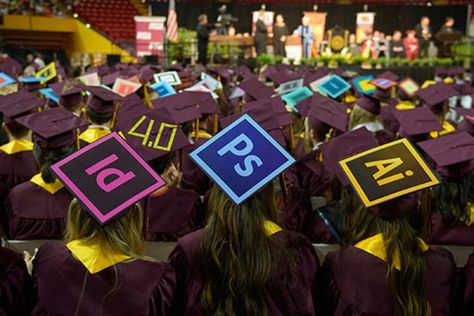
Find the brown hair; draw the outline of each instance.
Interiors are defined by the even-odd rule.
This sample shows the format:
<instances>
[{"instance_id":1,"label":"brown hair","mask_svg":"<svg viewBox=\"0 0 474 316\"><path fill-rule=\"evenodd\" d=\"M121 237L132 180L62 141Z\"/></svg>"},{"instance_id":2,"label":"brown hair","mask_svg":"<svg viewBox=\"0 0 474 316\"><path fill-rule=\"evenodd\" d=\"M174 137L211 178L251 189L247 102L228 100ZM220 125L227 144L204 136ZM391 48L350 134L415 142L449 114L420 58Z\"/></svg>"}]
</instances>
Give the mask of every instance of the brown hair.
<instances>
[{"instance_id":1,"label":"brown hair","mask_svg":"<svg viewBox=\"0 0 474 316\"><path fill-rule=\"evenodd\" d=\"M210 193L209 202L210 215L201 245L200 254L201 254L200 267L203 282L202 301L209 315L264 315L268 313L266 301L264 295L264 288L270 280L274 266L268 237L264 230L264 224L266 220L277 221L277 214L272 185L268 185L259 192L237 206L220 189L213 187Z\"/></svg>"},{"instance_id":2,"label":"brown hair","mask_svg":"<svg viewBox=\"0 0 474 316\"><path fill-rule=\"evenodd\" d=\"M418 237L422 228L420 224L423 223L423 215L426 211L424 202L420 204L398 216L386 218L378 216L360 205L355 212L352 220L353 244L377 234L382 233L387 256L386 260L387 270L386 276L390 290L399 306L403 316L427 316L431 315L431 310L426 291L425 282L426 266L422 250L420 247ZM399 257L401 270L396 269L394 264L396 257Z\"/></svg>"},{"instance_id":3,"label":"brown hair","mask_svg":"<svg viewBox=\"0 0 474 316\"><path fill-rule=\"evenodd\" d=\"M351 130L356 126L363 123L374 122L379 121L378 116L364 109L358 105L355 105L352 110L350 114L348 126L348 129Z\"/></svg>"}]
</instances>

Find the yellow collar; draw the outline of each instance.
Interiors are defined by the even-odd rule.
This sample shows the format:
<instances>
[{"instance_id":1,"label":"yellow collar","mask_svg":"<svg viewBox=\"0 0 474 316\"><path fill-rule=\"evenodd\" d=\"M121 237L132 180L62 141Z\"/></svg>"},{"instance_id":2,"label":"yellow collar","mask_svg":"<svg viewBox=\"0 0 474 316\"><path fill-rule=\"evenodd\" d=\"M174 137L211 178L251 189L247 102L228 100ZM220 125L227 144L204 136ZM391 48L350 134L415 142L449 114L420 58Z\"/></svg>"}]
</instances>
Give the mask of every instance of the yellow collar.
<instances>
[{"instance_id":1,"label":"yellow collar","mask_svg":"<svg viewBox=\"0 0 474 316\"><path fill-rule=\"evenodd\" d=\"M197 135L198 135L197 139L203 139L207 140L211 138L213 138L211 137L213 136L208 133L204 131L200 130L199 130ZM196 135L194 130L191 134L191 136L194 140L196 138L195 135Z\"/></svg>"},{"instance_id":2,"label":"yellow collar","mask_svg":"<svg viewBox=\"0 0 474 316\"><path fill-rule=\"evenodd\" d=\"M0 147L0 151L2 151L9 155L15 154L21 152L28 151L32 151L33 149L33 144L31 141L24 139L19 139L17 140L13 140L6 144Z\"/></svg>"},{"instance_id":3,"label":"yellow collar","mask_svg":"<svg viewBox=\"0 0 474 316\"><path fill-rule=\"evenodd\" d=\"M65 186L57 179L52 183L48 183L44 182L41 173L36 175L29 181L35 184L49 192L50 194L54 194L63 188Z\"/></svg>"},{"instance_id":4,"label":"yellow collar","mask_svg":"<svg viewBox=\"0 0 474 316\"><path fill-rule=\"evenodd\" d=\"M396 109L399 110L410 110L415 108L415 106L412 102L407 100L408 101L403 101L395 106Z\"/></svg>"},{"instance_id":5,"label":"yellow collar","mask_svg":"<svg viewBox=\"0 0 474 316\"><path fill-rule=\"evenodd\" d=\"M355 96L349 95L347 95L344 100L344 103L353 103L357 101L358 100Z\"/></svg>"},{"instance_id":6,"label":"yellow collar","mask_svg":"<svg viewBox=\"0 0 474 316\"><path fill-rule=\"evenodd\" d=\"M354 247L355 247L375 256L382 260L386 262L387 257L383 237L384 236L380 233L373 236L363 240L357 243ZM429 248L427 244L423 240L418 238L419 245L423 252L426 252ZM397 253L394 258L394 266L397 270L401 270L400 259Z\"/></svg>"},{"instance_id":7,"label":"yellow collar","mask_svg":"<svg viewBox=\"0 0 474 316\"><path fill-rule=\"evenodd\" d=\"M464 221L465 224L469 226L473 224L474 222L474 203L468 202L469 211L468 209L469 215L470 215L469 220Z\"/></svg>"},{"instance_id":8,"label":"yellow collar","mask_svg":"<svg viewBox=\"0 0 474 316\"><path fill-rule=\"evenodd\" d=\"M79 136L79 139L83 141L88 143L92 143L107 135L108 135L112 132L109 129L97 127L90 127Z\"/></svg>"},{"instance_id":9,"label":"yellow collar","mask_svg":"<svg viewBox=\"0 0 474 316\"><path fill-rule=\"evenodd\" d=\"M274 222L267 220L264 222L263 228L267 236L270 236L277 233L278 232L282 231L282 228Z\"/></svg>"},{"instance_id":10,"label":"yellow collar","mask_svg":"<svg viewBox=\"0 0 474 316\"><path fill-rule=\"evenodd\" d=\"M108 254L104 253L99 245L93 244L88 244L80 240L74 240L66 244L67 247L72 253L85 267L88 271L92 274L99 272L105 269L118 263L122 262L131 258L131 257L126 255L120 254Z\"/></svg>"},{"instance_id":11,"label":"yellow collar","mask_svg":"<svg viewBox=\"0 0 474 316\"><path fill-rule=\"evenodd\" d=\"M430 137L433 138L437 138L444 135L452 133L456 131L455 127L447 121L444 121L442 125L443 129L443 130L438 132L436 131L430 132Z\"/></svg>"}]
</instances>

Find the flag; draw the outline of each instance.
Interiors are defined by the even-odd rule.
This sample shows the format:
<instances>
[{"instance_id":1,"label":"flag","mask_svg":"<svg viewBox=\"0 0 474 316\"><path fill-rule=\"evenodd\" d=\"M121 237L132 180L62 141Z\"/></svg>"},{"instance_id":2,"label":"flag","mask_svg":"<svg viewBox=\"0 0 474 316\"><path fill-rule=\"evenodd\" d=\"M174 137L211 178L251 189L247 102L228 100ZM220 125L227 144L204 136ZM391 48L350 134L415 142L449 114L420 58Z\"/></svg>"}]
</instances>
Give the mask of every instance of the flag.
<instances>
[{"instance_id":1,"label":"flag","mask_svg":"<svg viewBox=\"0 0 474 316\"><path fill-rule=\"evenodd\" d=\"M43 77L47 79L42 82L42 83L46 82L54 78L57 74L56 70L56 66L54 62L52 62L36 73L35 77Z\"/></svg>"},{"instance_id":2,"label":"flag","mask_svg":"<svg viewBox=\"0 0 474 316\"><path fill-rule=\"evenodd\" d=\"M169 0L169 7L167 21L167 28L166 35L168 40L175 42L177 41L178 34L178 30L177 17L175 7L175 1L173 0Z\"/></svg>"}]
</instances>

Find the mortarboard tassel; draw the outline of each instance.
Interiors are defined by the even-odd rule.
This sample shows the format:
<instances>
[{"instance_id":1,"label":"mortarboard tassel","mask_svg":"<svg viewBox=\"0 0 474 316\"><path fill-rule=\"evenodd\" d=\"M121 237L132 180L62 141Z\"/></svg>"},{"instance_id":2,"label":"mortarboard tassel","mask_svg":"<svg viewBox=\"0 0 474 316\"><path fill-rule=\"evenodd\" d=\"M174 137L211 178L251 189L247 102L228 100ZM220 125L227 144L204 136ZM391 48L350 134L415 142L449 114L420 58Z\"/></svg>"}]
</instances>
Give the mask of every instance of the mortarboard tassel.
<instances>
[{"instance_id":1,"label":"mortarboard tassel","mask_svg":"<svg viewBox=\"0 0 474 316\"><path fill-rule=\"evenodd\" d=\"M121 105L119 101L118 103L117 101L114 113L112 119L111 118L110 128L113 129L115 125L116 120L118 115L118 111L119 111Z\"/></svg>"}]
</instances>

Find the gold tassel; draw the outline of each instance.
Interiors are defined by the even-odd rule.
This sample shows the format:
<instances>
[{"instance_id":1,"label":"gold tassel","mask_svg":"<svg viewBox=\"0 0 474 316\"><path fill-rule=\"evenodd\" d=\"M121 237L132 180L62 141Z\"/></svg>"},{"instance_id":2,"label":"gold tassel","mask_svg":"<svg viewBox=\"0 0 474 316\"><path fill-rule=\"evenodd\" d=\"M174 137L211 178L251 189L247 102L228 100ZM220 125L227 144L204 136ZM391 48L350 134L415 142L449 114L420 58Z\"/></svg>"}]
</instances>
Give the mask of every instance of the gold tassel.
<instances>
[{"instance_id":1,"label":"gold tassel","mask_svg":"<svg viewBox=\"0 0 474 316\"><path fill-rule=\"evenodd\" d=\"M79 151L80 147L80 140L79 138L80 134L80 130L78 127L76 130L76 146Z\"/></svg>"},{"instance_id":2,"label":"gold tassel","mask_svg":"<svg viewBox=\"0 0 474 316\"><path fill-rule=\"evenodd\" d=\"M295 149L296 145L295 146L294 131L293 124L291 124L289 125L290 137L290 147L292 150Z\"/></svg>"},{"instance_id":3,"label":"gold tassel","mask_svg":"<svg viewBox=\"0 0 474 316\"><path fill-rule=\"evenodd\" d=\"M147 89L147 85L145 84L143 85L144 89L144 96L145 102L147 106L149 109L153 109L153 106L151 102L150 96Z\"/></svg>"},{"instance_id":4,"label":"gold tassel","mask_svg":"<svg viewBox=\"0 0 474 316\"><path fill-rule=\"evenodd\" d=\"M214 113L214 125L213 134L215 135L218 131L218 114L216 113Z\"/></svg>"},{"instance_id":5,"label":"gold tassel","mask_svg":"<svg viewBox=\"0 0 474 316\"><path fill-rule=\"evenodd\" d=\"M121 106L119 102L117 102L116 105L115 110L113 116L111 120L110 127L112 129L114 128L120 107Z\"/></svg>"}]
</instances>

